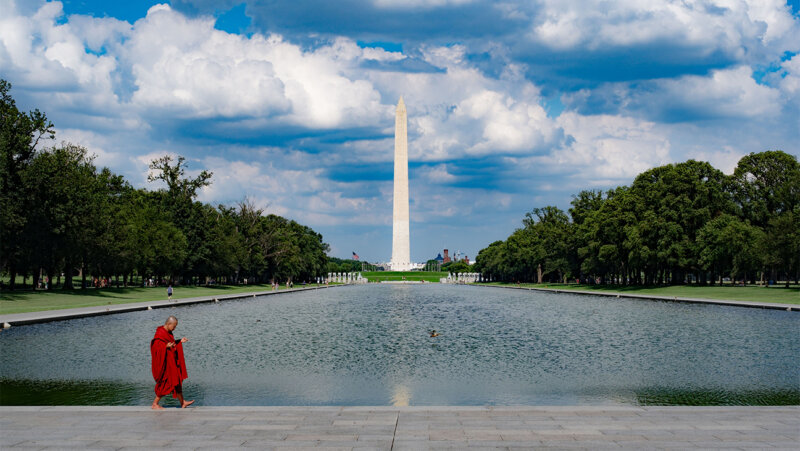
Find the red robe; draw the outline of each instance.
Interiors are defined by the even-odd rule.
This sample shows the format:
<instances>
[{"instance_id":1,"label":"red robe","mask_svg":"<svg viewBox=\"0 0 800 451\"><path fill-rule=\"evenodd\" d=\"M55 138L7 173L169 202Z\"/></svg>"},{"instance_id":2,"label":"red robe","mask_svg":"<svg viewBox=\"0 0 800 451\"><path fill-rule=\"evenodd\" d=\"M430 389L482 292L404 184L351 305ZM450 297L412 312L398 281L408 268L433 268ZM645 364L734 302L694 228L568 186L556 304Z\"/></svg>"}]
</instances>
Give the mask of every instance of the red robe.
<instances>
[{"instance_id":1,"label":"red robe","mask_svg":"<svg viewBox=\"0 0 800 451\"><path fill-rule=\"evenodd\" d=\"M171 393L176 399L183 380L188 377L186 369L182 347L182 343L178 342L175 346L168 348L165 346L170 342L175 342L173 334L165 329L163 326L159 326L156 330L155 336L151 341L150 347L152 360L152 373L156 383L155 390L155 394L160 397Z\"/></svg>"}]
</instances>

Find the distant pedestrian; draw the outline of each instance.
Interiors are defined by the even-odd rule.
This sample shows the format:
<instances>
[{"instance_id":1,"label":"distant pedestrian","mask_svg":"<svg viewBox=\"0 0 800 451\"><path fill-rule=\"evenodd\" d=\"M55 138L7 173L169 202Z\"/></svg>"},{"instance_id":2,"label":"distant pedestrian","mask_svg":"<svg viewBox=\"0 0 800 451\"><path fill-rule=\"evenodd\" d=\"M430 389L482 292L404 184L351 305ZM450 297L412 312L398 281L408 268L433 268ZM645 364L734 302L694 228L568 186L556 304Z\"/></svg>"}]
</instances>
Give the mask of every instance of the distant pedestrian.
<instances>
[{"instance_id":1,"label":"distant pedestrian","mask_svg":"<svg viewBox=\"0 0 800 451\"><path fill-rule=\"evenodd\" d=\"M171 300L173 293L173 289L170 283L167 289L168 299L169 300Z\"/></svg>"}]
</instances>

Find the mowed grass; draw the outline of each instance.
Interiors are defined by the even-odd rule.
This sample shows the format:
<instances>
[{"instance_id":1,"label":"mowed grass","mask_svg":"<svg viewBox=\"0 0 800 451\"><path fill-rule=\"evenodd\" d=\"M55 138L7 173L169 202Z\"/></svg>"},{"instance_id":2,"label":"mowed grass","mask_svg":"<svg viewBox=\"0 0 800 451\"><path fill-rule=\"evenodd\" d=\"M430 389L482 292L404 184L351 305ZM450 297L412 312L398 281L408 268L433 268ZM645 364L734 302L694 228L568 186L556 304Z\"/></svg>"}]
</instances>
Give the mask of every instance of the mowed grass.
<instances>
[{"instance_id":1,"label":"mowed grass","mask_svg":"<svg viewBox=\"0 0 800 451\"><path fill-rule=\"evenodd\" d=\"M374 272L363 272L361 276L367 278L370 282L387 281L402 281L400 280L414 281L439 282L441 278L446 278L448 274L447 272L437 272L433 271L429 272L421 271L411 271L407 272L399 271L376 271Z\"/></svg>"},{"instance_id":2,"label":"mowed grass","mask_svg":"<svg viewBox=\"0 0 800 451\"><path fill-rule=\"evenodd\" d=\"M522 283L522 287L548 288L568 290L595 291L597 292L678 297L724 300L765 302L770 302L792 304L800 304L800 287L794 286L787 288L783 286L772 286L768 287L754 286L709 286L687 285L649 287L621 286L608 286L569 284L528 284ZM489 283L493 285L501 285L516 286L516 284L508 283Z\"/></svg>"},{"instance_id":3,"label":"mowed grass","mask_svg":"<svg viewBox=\"0 0 800 451\"><path fill-rule=\"evenodd\" d=\"M3 291L0 295L0 314L6 314L52 310L104 305L161 300L167 299L166 287L130 287L126 288L109 288L97 289L93 288L69 290L55 289L51 291ZM174 287L173 299L218 295L225 295L248 292L271 291L271 285L260 285L232 286L221 285L215 286L180 286ZM303 284L295 284L294 288L301 288ZM280 287L281 291L286 289L285 283Z\"/></svg>"}]
</instances>

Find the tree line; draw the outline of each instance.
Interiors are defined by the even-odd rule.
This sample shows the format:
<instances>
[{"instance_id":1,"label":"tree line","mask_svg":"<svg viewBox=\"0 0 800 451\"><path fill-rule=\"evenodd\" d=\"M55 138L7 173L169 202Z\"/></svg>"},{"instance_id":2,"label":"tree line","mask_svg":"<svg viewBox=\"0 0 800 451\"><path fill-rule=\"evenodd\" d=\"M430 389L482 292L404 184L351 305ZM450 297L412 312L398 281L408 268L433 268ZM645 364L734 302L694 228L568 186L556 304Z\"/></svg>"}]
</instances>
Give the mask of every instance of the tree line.
<instances>
[{"instance_id":1,"label":"tree line","mask_svg":"<svg viewBox=\"0 0 800 451\"><path fill-rule=\"evenodd\" d=\"M187 177L185 158L165 156L151 162L149 182L163 182L165 188L151 190L134 187L121 176L94 165L94 158L83 147L68 143L42 149L42 141L55 138L53 124L38 110L26 113L18 110L10 92L11 84L0 79L0 270L9 277L9 288L14 289L16 276L31 276L35 287L41 274L48 278L50 287L64 275L63 288L73 288L73 275L82 274L81 286L87 286L87 276L111 280L118 285L132 283L135 276L141 280L153 279L185 284L226 283L262 283L274 280L311 280L326 273L328 246L321 235L308 227L276 215L268 215L245 200L234 206L213 206L196 200L198 191L211 183L212 172L203 171L195 177Z\"/></svg>"},{"instance_id":2,"label":"tree line","mask_svg":"<svg viewBox=\"0 0 800 451\"><path fill-rule=\"evenodd\" d=\"M497 241L480 251L476 259L475 270L499 280L513 282L563 282L576 280L585 283L604 283L643 285L721 282L723 278L749 283L783 280L797 282L800 277L800 168L797 157L781 151L765 151L744 156L738 163L732 175L728 176L708 163L694 160L653 168L638 175L630 186L620 186L607 191L585 190L573 196L568 213L554 206L535 208L526 214L521 228L517 229L505 241Z\"/></svg>"}]
</instances>

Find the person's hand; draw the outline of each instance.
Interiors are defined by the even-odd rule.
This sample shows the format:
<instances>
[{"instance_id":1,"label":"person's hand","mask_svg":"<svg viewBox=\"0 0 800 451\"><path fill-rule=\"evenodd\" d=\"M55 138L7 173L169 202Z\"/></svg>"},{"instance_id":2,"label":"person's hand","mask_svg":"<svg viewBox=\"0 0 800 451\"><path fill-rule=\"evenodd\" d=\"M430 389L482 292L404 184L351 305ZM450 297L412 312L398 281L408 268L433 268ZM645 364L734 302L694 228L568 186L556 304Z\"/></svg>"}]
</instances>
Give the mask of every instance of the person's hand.
<instances>
[{"instance_id":1,"label":"person's hand","mask_svg":"<svg viewBox=\"0 0 800 451\"><path fill-rule=\"evenodd\" d=\"M175 343L170 341L170 342L167 343L166 346L168 349L174 346L175 344Z\"/></svg>"},{"instance_id":2,"label":"person's hand","mask_svg":"<svg viewBox=\"0 0 800 451\"><path fill-rule=\"evenodd\" d=\"M188 338L186 337L182 337L180 341L182 343L188 342Z\"/></svg>"}]
</instances>

